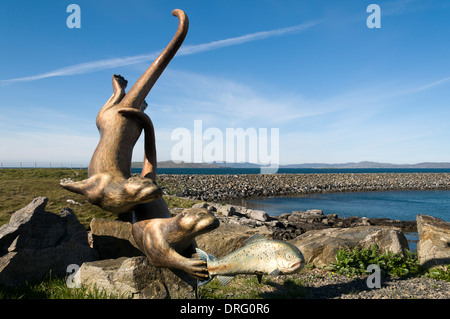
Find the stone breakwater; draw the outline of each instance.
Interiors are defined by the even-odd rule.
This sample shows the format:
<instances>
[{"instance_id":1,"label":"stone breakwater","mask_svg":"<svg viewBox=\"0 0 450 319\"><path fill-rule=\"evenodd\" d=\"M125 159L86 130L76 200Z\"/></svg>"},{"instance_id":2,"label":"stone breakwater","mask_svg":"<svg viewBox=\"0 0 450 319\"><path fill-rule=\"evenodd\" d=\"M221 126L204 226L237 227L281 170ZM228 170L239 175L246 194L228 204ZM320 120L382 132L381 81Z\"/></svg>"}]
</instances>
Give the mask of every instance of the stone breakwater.
<instances>
[{"instance_id":1,"label":"stone breakwater","mask_svg":"<svg viewBox=\"0 0 450 319\"><path fill-rule=\"evenodd\" d=\"M198 200L218 202L252 197L271 196L294 196L304 194L339 192L374 191L399 190L441 190L450 189L450 173L325 173L321 174L270 174L226 175L176 175L164 174L158 175L158 183L167 194Z\"/></svg>"}]
</instances>

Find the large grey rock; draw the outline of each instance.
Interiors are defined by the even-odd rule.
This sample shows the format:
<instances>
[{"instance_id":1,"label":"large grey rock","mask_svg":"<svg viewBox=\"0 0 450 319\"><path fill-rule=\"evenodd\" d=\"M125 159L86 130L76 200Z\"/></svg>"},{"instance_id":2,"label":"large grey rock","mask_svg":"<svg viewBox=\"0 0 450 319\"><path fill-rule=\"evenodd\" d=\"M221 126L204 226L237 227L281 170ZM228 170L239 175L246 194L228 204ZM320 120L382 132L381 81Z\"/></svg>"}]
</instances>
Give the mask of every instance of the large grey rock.
<instances>
[{"instance_id":1,"label":"large grey rock","mask_svg":"<svg viewBox=\"0 0 450 319\"><path fill-rule=\"evenodd\" d=\"M417 245L418 258L421 265L426 268L432 268L444 264L450 264L450 223L435 217L426 215L417 215L417 226L419 238Z\"/></svg>"},{"instance_id":2,"label":"large grey rock","mask_svg":"<svg viewBox=\"0 0 450 319\"><path fill-rule=\"evenodd\" d=\"M84 261L94 261L97 257L94 250L89 246L87 232L70 209L65 207L59 215L44 211L48 200L44 197L38 197L25 207L15 212L11 217L9 223L0 227L0 283L9 286L15 286L42 279L50 273L57 276L66 275L67 267L71 264L81 265Z\"/></svg>"},{"instance_id":3,"label":"large grey rock","mask_svg":"<svg viewBox=\"0 0 450 319\"><path fill-rule=\"evenodd\" d=\"M190 277L179 274L177 275L169 269L163 268L156 268L149 263L146 257L141 256L132 258L123 257L116 259L108 259L84 263L79 270L79 279L82 286L93 288L115 295L121 298L148 299L191 299L195 298L195 291L196 281Z\"/></svg>"},{"instance_id":4,"label":"large grey rock","mask_svg":"<svg viewBox=\"0 0 450 319\"><path fill-rule=\"evenodd\" d=\"M90 224L91 233L92 235L93 247L97 252L100 259L113 259L121 257L127 257L142 256L144 255L137 247L132 235L132 224L128 222L98 218L93 218Z\"/></svg>"},{"instance_id":5,"label":"large grey rock","mask_svg":"<svg viewBox=\"0 0 450 319\"><path fill-rule=\"evenodd\" d=\"M217 257L221 257L243 246L244 241L257 233L270 238L271 234L266 227L254 228L237 224L233 224L221 223L219 227L212 231L196 237L197 246L209 254Z\"/></svg>"},{"instance_id":6,"label":"large grey rock","mask_svg":"<svg viewBox=\"0 0 450 319\"><path fill-rule=\"evenodd\" d=\"M335 258L338 251L344 248L351 249L356 247L365 248L370 248L373 244L377 244L381 252L389 251L396 254L404 254L404 250L409 248L407 241L403 233L399 230L394 228L375 226L360 226L351 228L331 228L320 230L312 230L305 233L290 241L299 248L305 257L305 261L318 267L328 266L330 262L336 262Z\"/></svg>"},{"instance_id":7,"label":"large grey rock","mask_svg":"<svg viewBox=\"0 0 450 319\"><path fill-rule=\"evenodd\" d=\"M242 213L245 213L247 216L248 217L257 221L259 221L263 222L268 220L269 218L268 214L265 212L260 210L248 209L244 209L243 208Z\"/></svg>"}]
</instances>

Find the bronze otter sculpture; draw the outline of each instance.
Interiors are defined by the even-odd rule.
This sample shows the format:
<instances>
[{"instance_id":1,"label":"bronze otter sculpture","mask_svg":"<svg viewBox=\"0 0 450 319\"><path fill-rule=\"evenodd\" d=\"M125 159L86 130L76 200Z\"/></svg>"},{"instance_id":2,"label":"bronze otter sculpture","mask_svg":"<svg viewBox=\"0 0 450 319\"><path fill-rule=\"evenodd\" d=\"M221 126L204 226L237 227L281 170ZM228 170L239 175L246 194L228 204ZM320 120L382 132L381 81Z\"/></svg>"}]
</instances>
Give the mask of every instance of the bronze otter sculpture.
<instances>
[{"instance_id":1,"label":"bronze otter sculpture","mask_svg":"<svg viewBox=\"0 0 450 319\"><path fill-rule=\"evenodd\" d=\"M172 216L162 195L162 190L156 185L156 174L157 164L154 128L150 118L143 112L146 106L145 99L150 90L183 42L187 33L189 22L184 12L177 9L171 13L179 19L177 32L168 45L126 94L125 91L127 81L119 75L113 75L113 94L99 112L96 121L101 137L90 162L87 180L76 182L69 179L60 181L61 186L70 191L84 195L92 204L100 206L102 209L122 215L133 214L133 236L136 243L154 266L181 270L198 279L208 278L206 263L198 258L191 258L195 253L195 242L194 237L218 227L220 223L215 216L205 209L187 209L175 217ZM131 176L131 168L132 150L143 129L145 134L145 148L144 165L140 176Z\"/></svg>"},{"instance_id":2,"label":"bronze otter sculpture","mask_svg":"<svg viewBox=\"0 0 450 319\"><path fill-rule=\"evenodd\" d=\"M134 239L140 250L144 252L151 264L157 267L162 267L181 270L189 274L194 278L203 279L208 277L208 273L206 268L206 264L202 259L194 258L188 258L195 253L196 244L194 238L199 235L211 231L219 226L219 221L214 215L204 208L192 208L185 210L174 217L168 218L157 218L140 221L133 224L132 230Z\"/></svg>"},{"instance_id":3,"label":"bronze otter sculpture","mask_svg":"<svg viewBox=\"0 0 450 319\"><path fill-rule=\"evenodd\" d=\"M153 201L161 197L162 192L153 179L145 177L131 177L131 160L133 148L141 133L144 123L127 119L124 115L131 110L140 112L139 116L141 120L146 117L150 120L143 110L146 106L143 100L141 107L137 109L121 103L124 99L127 81L119 75L113 75L113 95L101 109L97 117L96 123L101 135L100 141L92 157L88 171L88 179L77 182L70 180L61 180L61 186L69 190L86 196L91 203L99 206L105 210L116 213L123 213L132 209L138 204ZM151 130L144 127L146 131Z\"/></svg>"}]
</instances>

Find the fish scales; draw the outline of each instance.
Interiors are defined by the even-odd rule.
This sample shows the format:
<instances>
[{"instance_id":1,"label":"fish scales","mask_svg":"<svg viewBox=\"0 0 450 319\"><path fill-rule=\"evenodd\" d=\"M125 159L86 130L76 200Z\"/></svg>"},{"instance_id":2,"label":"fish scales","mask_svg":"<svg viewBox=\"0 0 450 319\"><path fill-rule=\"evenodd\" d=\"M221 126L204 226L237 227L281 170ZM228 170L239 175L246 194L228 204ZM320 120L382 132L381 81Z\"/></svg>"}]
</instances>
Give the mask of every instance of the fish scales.
<instances>
[{"instance_id":1,"label":"fish scales","mask_svg":"<svg viewBox=\"0 0 450 319\"><path fill-rule=\"evenodd\" d=\"M213 260L208 263L208 271L210 275L223 274L225 271L227 275L245 274L266 273L276 268L275 259L270 257L276 257L276 253L274 245L266 244L251 244L235 251L223 258Z\"/></svg>"},{"instance_id":2,"label":"fish scales","mask_svg":"<svg viewBox=\"0 0 450 319\"><path fill-rule=\"evenodd\" d=\"M304 257L298 248L292 244L283 241L275 240L270 240L260 235L256 234L244 242L244 246L220 258L210 255L200 249L196 249L199 257L207 262L207 268L210 276L208 280L199 282L199 285L207 284L215 275L222 284L226 285L232 277L238 274L257 274L259 282L263 274L275 276L279 274L290 274L299 271L304 265Z\"/></svg>"}]
</instances>

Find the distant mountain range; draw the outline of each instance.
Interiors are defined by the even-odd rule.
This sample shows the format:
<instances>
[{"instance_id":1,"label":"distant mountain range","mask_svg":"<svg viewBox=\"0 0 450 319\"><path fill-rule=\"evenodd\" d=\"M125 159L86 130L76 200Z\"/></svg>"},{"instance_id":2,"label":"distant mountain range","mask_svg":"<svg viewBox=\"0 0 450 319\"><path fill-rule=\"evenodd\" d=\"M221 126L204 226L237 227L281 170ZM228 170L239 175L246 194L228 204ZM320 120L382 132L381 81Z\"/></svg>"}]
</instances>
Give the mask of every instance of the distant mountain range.
<instances>
[{"instance_id":1,"label":"distant mountain range","mask_svg":"<svg viewBox=\"0 0 450 319\"><path fill-rule=\"evenodd\" d=\"M426 162L414 164L401 164L383 163L368 161L363 161L361 162L354 162L337 164L317 163L292 164L286 165L280 165L279 168L450 168L450 162ZM158 162L158 168L258 168L262 165L251 163L186 163L182 162L178 164L171 161ZM132 168L142 168L143 162L132 162Z\"/></svg>"}]
</instances>

